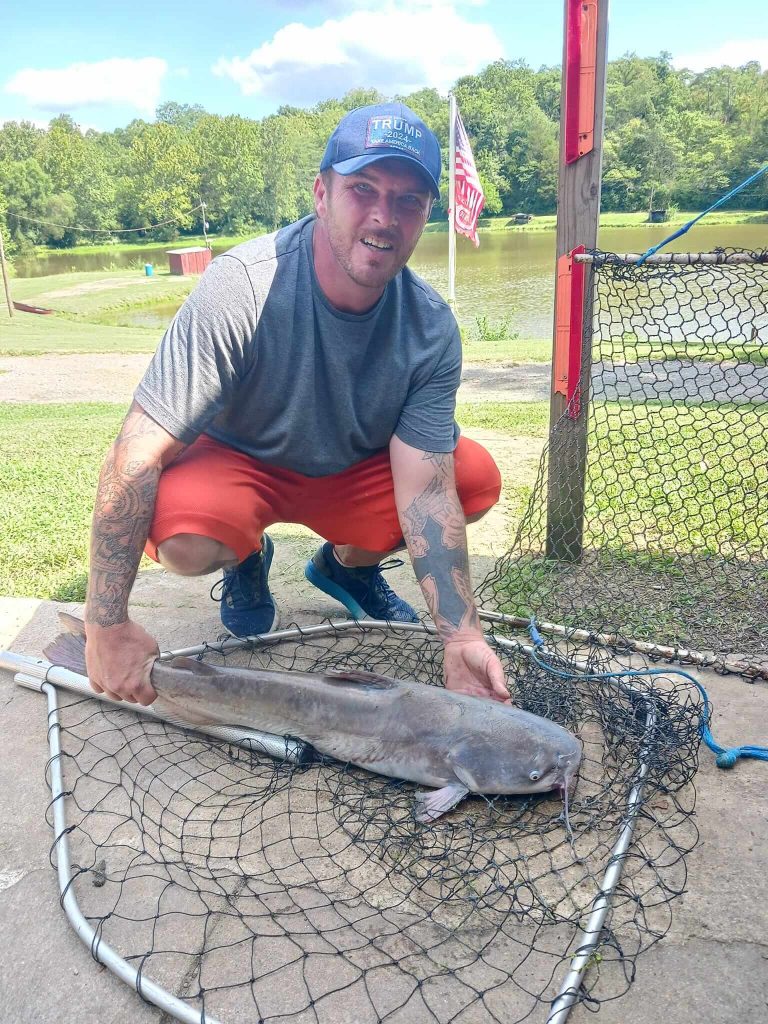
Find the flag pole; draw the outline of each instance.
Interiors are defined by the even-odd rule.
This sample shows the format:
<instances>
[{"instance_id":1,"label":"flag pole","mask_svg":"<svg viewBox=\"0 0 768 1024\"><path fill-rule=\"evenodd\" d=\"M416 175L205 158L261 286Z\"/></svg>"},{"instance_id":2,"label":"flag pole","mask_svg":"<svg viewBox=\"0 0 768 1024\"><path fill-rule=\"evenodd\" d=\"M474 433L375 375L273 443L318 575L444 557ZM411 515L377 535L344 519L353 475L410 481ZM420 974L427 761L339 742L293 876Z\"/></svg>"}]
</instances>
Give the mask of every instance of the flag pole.
<instances>
[{"instance_id":1,"label":"flag pole","mask_svg":"<svg viewBox=\"0 0 768 1024\"><path fill-rule=\"evenodd\" d=\"M448 302L452 308L455 304L455 274L456 252L455 213L455 183L456 161L456 116L457 110L456 99L453 93L449 93L450 106L449 111L449 179L448 202L448 232L449 236L448 255Z\"/></svg>"}]
</instances>

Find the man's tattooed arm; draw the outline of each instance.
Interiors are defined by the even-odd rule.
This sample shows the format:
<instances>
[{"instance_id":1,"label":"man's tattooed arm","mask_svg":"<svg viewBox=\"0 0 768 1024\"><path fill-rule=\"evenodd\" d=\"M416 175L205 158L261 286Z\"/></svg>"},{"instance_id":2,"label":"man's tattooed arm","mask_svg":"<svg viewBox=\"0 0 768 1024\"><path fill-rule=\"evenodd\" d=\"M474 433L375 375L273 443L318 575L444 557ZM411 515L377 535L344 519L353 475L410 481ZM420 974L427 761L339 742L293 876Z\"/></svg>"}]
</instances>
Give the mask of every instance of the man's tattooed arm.
<instances>
[{"instance_id":1,"label":"man's tattooed arm","mask_svg":"<svg viewBox=\"0 0 768 1024\"><path fill-rule=\"evenodd\" d=\"M421 459L423 472L419 474L422 484L400 514L404 537L418 578L437 629L444 640L460 636L481 635L481 628L472 593L467 550L465 517L455 488L453 454L424 452Z\"/></svg>"},{"instance_id":2,"label":"man's tattooed arm","mask_svg":"<svg viewBox=\"0 0 768 1024\"><path fill-rule=\"evenodd\" d=\"M85 615L87 623L103 626L110 626L126 621L129 595L134 582L153 516L159 476L163 466L182 451L185 446L162 428L134 402L103 465L98 486L91 533L89 584Z\"/></svg>"}]
</instances>

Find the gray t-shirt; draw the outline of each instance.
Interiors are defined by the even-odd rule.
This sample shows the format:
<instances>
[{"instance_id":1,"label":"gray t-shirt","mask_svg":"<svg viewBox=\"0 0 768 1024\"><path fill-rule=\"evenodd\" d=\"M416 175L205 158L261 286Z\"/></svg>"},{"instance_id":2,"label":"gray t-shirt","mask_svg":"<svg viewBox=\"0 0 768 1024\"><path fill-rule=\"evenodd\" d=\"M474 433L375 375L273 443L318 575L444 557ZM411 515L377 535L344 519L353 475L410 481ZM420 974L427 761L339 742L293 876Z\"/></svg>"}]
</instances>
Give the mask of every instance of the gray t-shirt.
<instances>
[{"instance_id":1,"label":"gray t-shirt","mask_svg":"<svg viewBox=\"0 0 768 1024\"><path fill-rule=\"evenodd\" d=\"M361 316L338 311L329 303L316 280L312 256L313 216L268 235L245 243L213 261L168 328L134 396L146 412L178 439L188 444L203 432L264 462L314 477L337 473L387 447L393 435L421 450L453 452L459 435L453 416L461 366L461 341L454 316L439 294L406 267L390 282L375 307Z\"/></svg>"}]
</instances>

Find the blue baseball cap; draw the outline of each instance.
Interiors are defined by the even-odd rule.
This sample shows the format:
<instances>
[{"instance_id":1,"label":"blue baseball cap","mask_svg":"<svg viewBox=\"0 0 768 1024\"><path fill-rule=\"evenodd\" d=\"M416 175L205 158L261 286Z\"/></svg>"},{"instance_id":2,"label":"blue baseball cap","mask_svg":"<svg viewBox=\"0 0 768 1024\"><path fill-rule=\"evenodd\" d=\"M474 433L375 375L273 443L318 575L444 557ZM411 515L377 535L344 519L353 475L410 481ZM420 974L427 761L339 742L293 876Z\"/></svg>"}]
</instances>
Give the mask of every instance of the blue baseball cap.
<instances>
[{"instance_id":1,"label":"blue baseball cap","mask_svg":"<svg viewBox=\"0 0 768 1024\"><path fill-rule=\"evenodd\" d=\"M417 166L424 176L434 196L439 198L439 183L441 171L441 153L437 137L411 109L399 102L363 106L350 112L341 120L328 141L320 166L320 171L331 169L342 175L352 174L381 159L396 157Z\"/></svg>"}]
</instances>

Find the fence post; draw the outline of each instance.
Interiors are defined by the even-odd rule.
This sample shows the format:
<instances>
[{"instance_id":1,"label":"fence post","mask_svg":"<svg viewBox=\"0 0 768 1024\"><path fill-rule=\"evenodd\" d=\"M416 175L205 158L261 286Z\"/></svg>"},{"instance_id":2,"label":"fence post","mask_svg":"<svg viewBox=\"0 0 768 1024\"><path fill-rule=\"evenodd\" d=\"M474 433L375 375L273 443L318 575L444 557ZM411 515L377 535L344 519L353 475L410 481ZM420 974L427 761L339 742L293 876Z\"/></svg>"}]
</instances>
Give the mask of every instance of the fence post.
<instances>
[{"instance_id":1,"label":"fence post","mask_svg":"<svg viewBox=\"0 0 768 1024\"><path fill-rule=\"evenodd\" d=\"M14 316L14 309L12 301L7 269L2 232L0 229L0 263L2 270L2 274L6 299L10 318Z\"/></svg>"},{"instance_id":2,"label":"fence post","mask_svg":"<svg viewBox=\"0 0 768 1024\"><path fill-rule=\"evenodd\" d=\"M562 289L571 287L565 279L563 259L578 246L596 247L599 220L608 20L608 0L564 0L564 34L556 255L557 259L548 476L546 557L567 561L580 560L583 542L587 420L589 397L587 371L591 361L591 271L587 272L581 324L570 323L568 332L562 331L562 311L573 306L563 301ZM581 332L581 387L576 405L571 405L571 416L565 417L569 396L576 391L576 381L562 379L564 365L572 377L575 367L562 346L567 344L571 352L576 350L574 332ZM558 308L561 322L558 332Z\"/></svg>"}]
</instances>

